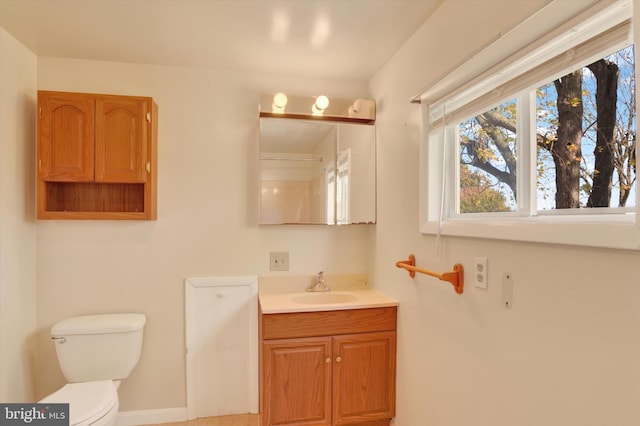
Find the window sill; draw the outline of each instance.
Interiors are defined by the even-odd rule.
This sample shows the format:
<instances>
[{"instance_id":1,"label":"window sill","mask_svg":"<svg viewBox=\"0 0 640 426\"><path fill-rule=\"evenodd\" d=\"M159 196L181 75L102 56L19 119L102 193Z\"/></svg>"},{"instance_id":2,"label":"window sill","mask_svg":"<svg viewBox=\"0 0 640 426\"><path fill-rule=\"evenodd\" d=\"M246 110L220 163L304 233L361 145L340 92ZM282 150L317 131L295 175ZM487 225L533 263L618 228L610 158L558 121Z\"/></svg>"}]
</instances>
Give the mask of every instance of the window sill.
<instances>
[{"instance_id":1,"label":"window sill","mask_svg":"<svg viewBox=\"0 0 640 426\"><path fill-rule=\"evenodd\" d=\"M636 224L634 215L627 215L619 217L614 221L598 217L555 217L513 218L502 220L468 220L464 219L444 221L442 224L432 221L424 223L421 228L421 232L425 234L437 234L440 228L440 235L453 236L554 244L629 250L640 250L640 230Z\"/></svg>"}]
</instances>

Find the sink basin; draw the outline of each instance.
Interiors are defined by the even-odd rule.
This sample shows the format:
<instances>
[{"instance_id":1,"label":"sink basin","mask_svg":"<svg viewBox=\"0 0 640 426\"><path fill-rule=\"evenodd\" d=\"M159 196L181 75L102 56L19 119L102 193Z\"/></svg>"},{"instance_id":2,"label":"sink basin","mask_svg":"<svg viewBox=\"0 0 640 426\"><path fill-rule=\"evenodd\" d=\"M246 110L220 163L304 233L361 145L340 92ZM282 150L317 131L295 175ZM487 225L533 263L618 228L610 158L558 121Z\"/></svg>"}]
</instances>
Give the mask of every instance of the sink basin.
<instances>
[{"instance_id":1,"label":"sink basin","mask_svg":"<svg viewBox=\"0 0 640 426\"><path fill-rule=\"evenodd\" d=\"M292 299L296 303L313 305L316 304L332 304L352 302L356 301L357 297L353 295L349 294L336 293L326 292L319 292L317 293L311 293L293 296Z\"/></svg>"},{"instance_id":2,"label":"sink basin","mask_svg":"<svg viewBox=\"0 0 640 426\"><path fill-rule=\"evenodd\" d=\"M270 314L300 312L334 311L383 307L398 306L398 301L370 288L362 288L344 289L340 288L325 292L307 292L303 290L291 291L277 291L271 292L267 291L259 292L259 302L262 314Z\"/></svg>"}]
</instances>

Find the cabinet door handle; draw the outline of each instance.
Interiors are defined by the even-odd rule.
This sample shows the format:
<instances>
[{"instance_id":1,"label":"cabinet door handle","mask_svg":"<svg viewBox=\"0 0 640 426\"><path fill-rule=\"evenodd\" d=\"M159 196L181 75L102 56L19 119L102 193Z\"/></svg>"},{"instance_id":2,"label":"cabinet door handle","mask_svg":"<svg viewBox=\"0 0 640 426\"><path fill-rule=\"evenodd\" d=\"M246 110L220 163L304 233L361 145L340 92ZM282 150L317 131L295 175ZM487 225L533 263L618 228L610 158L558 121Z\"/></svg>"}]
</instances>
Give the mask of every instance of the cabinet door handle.
<instances>
[{"instance_id":1,"label":"cabinet door handle","mask_svg":"<svg viewBox=\"0 0 640 426\"><path fill-rule=\"evenodd\" d=\"M325 361L328 365L331 361L331 358L329 357L327 357Z\"/></svg>"},{"instance_id":2,"label":"cabinet door handle","mask_svg":"<svg viewBox=\"0 0 640 426\"><path fill-rule=\"evenodd\" d=\"M342 358L339 356L336 357L336 362L339 363L342 361Z\"/></svg>"}]
</instances>

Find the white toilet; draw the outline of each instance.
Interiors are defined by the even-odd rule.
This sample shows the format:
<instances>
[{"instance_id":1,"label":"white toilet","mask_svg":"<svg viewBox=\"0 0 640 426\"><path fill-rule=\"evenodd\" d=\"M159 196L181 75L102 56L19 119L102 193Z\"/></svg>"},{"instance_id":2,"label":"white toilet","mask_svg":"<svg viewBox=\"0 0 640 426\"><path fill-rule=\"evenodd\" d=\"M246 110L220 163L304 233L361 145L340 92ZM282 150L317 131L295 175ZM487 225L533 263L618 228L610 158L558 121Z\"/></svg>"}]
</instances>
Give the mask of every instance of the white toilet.
<instances>
[{"instance_id":1,"label":"white toilet","mask_svg":"<svg viewBox=\"0 0 640 426\"><path fill-rule=\"evenodd\" d=\"M142 346L143 333L146 317L142 314L104 314L68 318L57 323L52 327L51 334L55 344L57 356L62 372L69 383L57 391L41 400L40 403L69 403L70 426L109 426L115 424L119 405L117 390L121 379L127 378L139 360Z\"/></svg>"}]
</instances>

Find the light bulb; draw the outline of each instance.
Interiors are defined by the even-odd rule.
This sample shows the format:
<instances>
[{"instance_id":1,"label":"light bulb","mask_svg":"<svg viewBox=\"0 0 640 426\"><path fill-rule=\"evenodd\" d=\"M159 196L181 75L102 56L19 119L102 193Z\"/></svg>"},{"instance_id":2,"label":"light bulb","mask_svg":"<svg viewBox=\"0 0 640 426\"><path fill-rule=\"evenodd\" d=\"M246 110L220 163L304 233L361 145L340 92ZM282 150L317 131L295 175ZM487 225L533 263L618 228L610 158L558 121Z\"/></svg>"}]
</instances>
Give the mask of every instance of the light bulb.
<instances>
[{"instance_id":1,"label":"light bulb","mask_svg":"<svg viewBox=\"0 0 640 426\"><path fill-rule=\"evenodd\" d=\"M327 96L321 95L322 96L318 96L315 102L315 106L320 110L325 110L329 105L329 100Z\"/></svg>"},{"instance_id":2,"label":"light bulb","mask_svg":"<svg viewBox=\"0 0 640 426\"><path fill-rule=\"evenodd\" d=\"M273 103L276 107L280 108L284 108L286 105L288 101L286 94L280 92L275 95L273 99Z\"/></svg>"}]
</instances>

